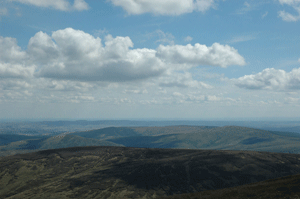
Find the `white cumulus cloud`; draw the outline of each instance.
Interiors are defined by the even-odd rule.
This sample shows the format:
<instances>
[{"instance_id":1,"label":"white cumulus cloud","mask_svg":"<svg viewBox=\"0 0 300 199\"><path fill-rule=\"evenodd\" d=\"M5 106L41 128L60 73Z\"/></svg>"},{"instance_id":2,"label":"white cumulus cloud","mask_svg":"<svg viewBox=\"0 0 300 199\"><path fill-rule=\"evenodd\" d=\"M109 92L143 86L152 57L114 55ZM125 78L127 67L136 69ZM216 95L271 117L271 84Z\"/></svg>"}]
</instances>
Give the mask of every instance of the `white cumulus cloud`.
<instances>
[{"instance_id":1,"label":"white cumulus cloud","mask_svg":"<svg viewBox=\"0 0 300 199\"><path fill-rule=\"evenodd\" d=\"M19 64L1 63L0 64L0 78L23 78L32 77L32 76L34 73L35 67L33 66L30 67Z\"/></svg>"},{"instance_id":2,"label":"white cumulus cloud","mask_svg":"<svg viewBox=\"0 0 300 199\"><path fill-rule=\"evenodd\" d=\"M180 15L186 13L190 13L194 11L194 10L203 12L215 6L215 0L160 0L109 0L116 6L120 6L129 14L137 15L139 14L148 13L152 13L158 15Z\"/></svg>"},{"instance_id":3,"label":"white cumulus cloud","mask_svg":"<svg viewBox=\"0 0 300 199\"><path fill-rule=\"evenodd\" d=\"M7 37L1 37L0 35L0 77L1 79L14 78L25 78L32 77L34 73L35 69L35 66L31 64L26 64L27 56L26 52L21 50L21 49L17 44L17 40L13 38Z\"/></svg>"},{"instance_id":4,"label":"white cumulus cloud","mask_svg":"<svg viewBox=\"0 0 300 199\"><path fill-rule=\"evenodd\" d=\"M164 87L174 87L185 88L189 87L200 88L204 88L209 89L213 87L203 82L198 81L193 79L191 73L186 72L184 73L179 73L173 72L173 73L166 76L162 76L158 81L159 82L159 86Z\"/></svg>"},{"instance_id":5,"label":"white cumulus cloud","mask_svg":"<svg viewBox=\"0 0 300 199\"><path fill-rule=\"evenodd\" d=\"M296 89L299 90L300 88L300 68L296 68L291 71L292 72L287 72L283 70L271 68L268 68L263 70L263 71L253 75L246 75L237 79L232 79L232 80L235 84L237 86L241 88L252 89L262 89L280 91L284 91Z\"/></svg>"},{"instance_id":6,"label":"white cumulus cloud","mask_svg":"<svg viewBox=\"0 0 300 199\"><path fill-rule=\"evenodd\" d=\"M75 0L74 2L73 9L80 11L84 10L88 10L89 8L88 4L83 0Z\"/></svg>"},{"instance_id":7,"label":"white cumulus cloud","mask_svg":"<svg viewBox=\"0 0 300 199\"><path fill-rule=\"evenodd\" d=\"M129 49L133 47L133 43L129 37L119 37L113 38L112 36L108 35L105 40L105 46L102 46L102 42L100 38L96 38L91 35L79 30L75 30L71 28L66 29L53 32L52 37L53 41L50 39L43 33L38 33L30 40L42 44L39 46L42 50L32 50L37 56L39 52L43 59L52 59L52 61L42 65L38 74L40 77L44 77L60 79L65 79L83 81L105 81L120 82L146 78L159 75L165 70L163 64L159 59L155 57L155 50L147 49ZM52 51L52 55L47 53L42 53L45 51L47 52ZM49 57L44 58L44 54ZM32 48L29 45L29 50ZM55 40L56 44L53 43ZM37 48L38 44L35 45Z\"/></svg>"},{"instance_id":8,"label":"white cumulus cloud","mask_svg":"<svg viewBox=\"0 0 300 199\"><path fill-rule=\"evenodd\" d=\"M7 37L1 37L0 35L0 62L5 62L14 63L19 62L25 59L26 55L27 54L23 51L21 49L17 44L17 40L15 38Z\"/></svg>"},{"instance_id":9,"label":"white cumulus cloud","mask_svg":"<svg viewBox=\"0 0 300 199\"><path fill-rule=\"evenodd\" d=\"M197 43L193 46L189 44L185 46L180 45L166 46L160 45L157 50L157 56L163 60L170 63L179 64L198 65L206 65L226 67L229 65L245 65L245 61L243 57L239 54L237 50L227 45L222 45L218 43L214 43L211 47Z\"/></svg>"},{"instance_id":10,"label":"white cumulus cloud","mask_svg":"<svg viewBox=\"0 0 300 199\"><path fill-rule=\"evenodd\" d=\"M47 63L52 61L59 57L59 53L57 45L55 43L50 36L49 37L46 33L40 32L39 31L36 35L29 40L28 49L28 53L29 53L32 60L37 63Z\"/></svg>"},{"instance_id":11,"label":"white cumulus cloud","mask_svg":"<svg viewBox=\"0 0 300 199\"><path fill-rule=\"evenodd\" d=\"M185 46L181 45L160 45L157 49L143 48L138 48L134 49L134 45L129 37L123 37L119 36L115 37L108 35L103 39L91 35L83 31L70 28L65 29L54 31L51 35L41 32L36 33L29 41L26 50L22 50L17 44L17 40L9 37L0 37L0 76L2 80L0 84L4 85L4 80L22 80L33 86L32 89L59 91L88 91L97 87L106 86L113 83L127 82L128 85L135 81L140 81L147 82L156 86L161 87L168 88L172 87L183 88L189 87L194 88L212 88L212 86L194 79L188 70L193 67L204 65L226 67L230 65L245 65L244 58L233 48L227 45L223 45L216 43L209 47L197 43L193 46L189 44ZM8 84L5 88L9 88Z\"/></svg>"},{"instance_id":12,"label":"white cumulus cloud","mask_svg":"<svg viewBox=\"0 0 300 199\"><path fill-rule=\"evenodd\" d=\"M216 43L209 47L199 44L183 46L179 45L167 45L169 46L160 45L156 50L147 48L137 49L133 49L134 44L129 37L116 37L114 38L110 35L106 36L103 45L101 39L79 30L75 30L70 28L53 32L51 36L47 35L46 33L40 32L30 39L27 52L30 60L37 66L36 76L55 79L81 81L123 82L162 76L167 71L182 70L186 70L194 66L203 65L209 65L225 67L229 65L245 65L244 58L233 48L227 45L223 45ZM175 83L165 83L165 85L175 85ZM187 85L186 81L185 83L180 85ZM194 85L190 81L189 85Z\"/></svg>"}]
</instances>

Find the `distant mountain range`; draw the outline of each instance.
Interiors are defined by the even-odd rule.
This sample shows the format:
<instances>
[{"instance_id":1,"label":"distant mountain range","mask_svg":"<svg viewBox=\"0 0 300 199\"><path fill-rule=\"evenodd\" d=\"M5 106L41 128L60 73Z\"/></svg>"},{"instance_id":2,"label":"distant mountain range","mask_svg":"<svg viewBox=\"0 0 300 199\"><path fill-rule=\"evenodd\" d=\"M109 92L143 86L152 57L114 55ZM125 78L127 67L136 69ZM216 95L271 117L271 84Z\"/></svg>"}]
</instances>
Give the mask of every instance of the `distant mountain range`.
<instances>
[{"instance_id":1,"label":"distant mountain range","mask_svg":"<svg viewBox=\"0 0 300 199\"><path fill-rule=\"evenodd\" d=\"M77 120L75 121L61 120L59 121L0 121L0 134L12 134L35 135L51 135L58 134L66 132L76 132L89 130L94 129L100 129L108 127L153 127L176 126L182 125L195 126L214 126L218 127L227 126L237 126L253 128L267 130L272 131L276 131L291 132L300 133L300 120L290 121L223 121L218 121L184 120L158 120L154 121L148 120L147 121L143 120Z\"/></svg>"},{"instance_id":2,"label":"distant mountain range","mask_svg":"<svg viewBox=\"0 0 300 199\"><path fill-rule=\"evenodd\" d=\"M120 146L146 148L167 148L190 149L204 149L227 150L246 150L276 152L295 153L300 153L300 134L296 133L286 132L270 131L244 127L232 126L219 127L213 126L191 126L183 125L181 126L151 127L109 127L96 130L92 130L72 133L64 133L52 136L51 135L39 136L29 136L14 134L0 134L0 156L5 156L20 153L24 153L41 150L63 148L79 146Z\"/></svg>"}]
</instances>

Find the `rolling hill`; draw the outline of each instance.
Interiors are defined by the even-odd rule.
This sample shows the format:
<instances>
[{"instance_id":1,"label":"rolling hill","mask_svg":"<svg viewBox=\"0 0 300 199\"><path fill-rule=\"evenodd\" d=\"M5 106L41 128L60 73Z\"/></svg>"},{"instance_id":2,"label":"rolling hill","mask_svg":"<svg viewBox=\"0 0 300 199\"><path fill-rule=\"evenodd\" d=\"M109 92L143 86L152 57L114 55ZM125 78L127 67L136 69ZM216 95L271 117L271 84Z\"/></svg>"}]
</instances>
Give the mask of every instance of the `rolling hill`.
<instances>
[{"instance_id":1,"label":"rolling hill","mask_svg":"<svg viewBox=\"0 0 300 199\"><path fill-rule=\"evenodd\" d=\"M136 147L159 148L171 148L194 149L242 150L266 151L273 152L279 152L300 153L300 149L299 145L300 141L300 134L295 133L275 132L244 127L228 126L223 127L218 127L203 129L196 129L187 133L170 134L157 136L139 136L118 138L107 140L116 143L129 147Z\"/></svg>"},{"instance_id":2,"label":"rolling hill","mask_svg":"<svg viewBox=\"0 0 300 199\"><path fill-rule=\"evenodd\" d=\"M147 148L168 148L191 149L205 149L228 150L243 150L264 151L273 152L300 153L300 134L288 132L277 132L244 127L232 126L218 127L196 126L170 126L166 127L110 127L101 129L57 135L50 137L41 137L29 140L20 140L0 146L0 156L4 156L19 153L26 153L32 150L37 150L61 148L80 146L121 146ZM28 135L26 138L33 137Z\"/></svg>"},{"instance_id":3,"label":"rolling hill","mask_svg":"<svg viewBox=\"0 0 300 199\"><path fill-rule=\"evenodd\" d=\"M10 144L8 143L20 141L22 140L26 140L39 139L50 137L51 136L30 136L14 134L0 134L0 146L3 145Z\"/></svg>"},{"instance_id":4,"label":"rolling hill","mask_svg":"<svg viewBox=\"0 0 300 199\"><path fill-rule=\"evenodd\" d=\"M72 133L72 135L75 135L86 138L101 139L106 139L124 137L138 136L140 135L139 133L135 131L135 128L125 127L110 127L101 129L93 130L92 130L81 132Z\"/></svg>"},{"instance_id":5,"label":"rolling hill","mask_svg":"<svg viewBox=\"0 0 300 199\"><path fill-rule=\"evenodd\" d=\"M117 144L109 141L81 137L76 135L68 134L67 135L63 134L63 135L54 136L49 138L44 138L29 140L25 140L21 141L13 142L7 145L1 146L0 147L0 156L14 155L15 154L22 153L26 153L41 150L50 149L65 148L77 146L125 146L121 144Z\"/></svg>"}]
</instances>

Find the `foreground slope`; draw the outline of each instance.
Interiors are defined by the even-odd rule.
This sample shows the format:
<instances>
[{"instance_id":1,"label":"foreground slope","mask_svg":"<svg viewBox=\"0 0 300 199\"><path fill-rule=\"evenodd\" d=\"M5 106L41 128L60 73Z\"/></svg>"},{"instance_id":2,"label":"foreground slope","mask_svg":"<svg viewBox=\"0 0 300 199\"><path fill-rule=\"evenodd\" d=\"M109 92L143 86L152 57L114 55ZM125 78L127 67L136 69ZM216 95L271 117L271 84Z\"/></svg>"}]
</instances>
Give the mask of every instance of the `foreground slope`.
<instances>
[{"instance_id":1,"label":"foreground slope","mask_svg":"<svg viewBox=\"0 0 300 199\"><path fill-rule=\"evenodd\" d=\"M120 147L74 147L72 148L48 150L31 153L0 158L0 198L125 198L152 198L177 194L188 193L232 187L300 173L300 154L290 154L244 151L191 150L167 149L144 149Z\"/></svg>"},{"instance_id":2,"label":"foreground slope","mask_svg":"<svg viewBox=\"0 0 300 199\"><path fill-rule=\"evenodd\" d=\"M265 199L275 198L286 199L298 199L300 196L300 174L296 174L298 175L293 175L255 183L248 184L236 187L216 190L205 191L196 193L186 194L181 194L165 197L161 197L161 199L210 199Z\"/></svg>"}]
</instances>

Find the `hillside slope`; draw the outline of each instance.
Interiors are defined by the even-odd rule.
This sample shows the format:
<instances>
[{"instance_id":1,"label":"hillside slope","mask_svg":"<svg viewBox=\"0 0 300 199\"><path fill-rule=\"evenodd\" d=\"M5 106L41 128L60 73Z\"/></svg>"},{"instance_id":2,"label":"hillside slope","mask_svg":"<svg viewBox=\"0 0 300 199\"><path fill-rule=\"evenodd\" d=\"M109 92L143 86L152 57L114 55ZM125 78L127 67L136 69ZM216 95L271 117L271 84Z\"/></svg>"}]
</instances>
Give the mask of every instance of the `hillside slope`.
<instances>
[{"instance_id":1,"label":"hillside slope","mask_svg":"<svg viewBox=\"0 0 300 199\"><path fill-rule=\"evenodd\" d=\"M286 199L295 199L299 198L300 194L300 174L296 174L298 175L293 175L264 181L235 187L216 190L206 191L188 194L181 194L165 197L161 197L161 199L210 199L265 199L275 198Z\"/></svg>"},{"instance_id":2,"label":"hillside slope","mask_svg":"<svg viewBox=\"0 0 300 199\"><path fill-rule=\"evenodd\" d=\"M71 148L48 150L31 153L0 158L0 198L13 199L55 198L152 198L177 194L188 193L232 187L300 173L300 154L291 154L239 151L193 150L163 149L143 149L120 147L75 147Z\"/></svg>"}]
</instances>

